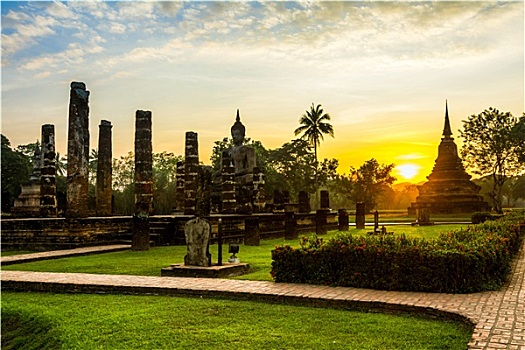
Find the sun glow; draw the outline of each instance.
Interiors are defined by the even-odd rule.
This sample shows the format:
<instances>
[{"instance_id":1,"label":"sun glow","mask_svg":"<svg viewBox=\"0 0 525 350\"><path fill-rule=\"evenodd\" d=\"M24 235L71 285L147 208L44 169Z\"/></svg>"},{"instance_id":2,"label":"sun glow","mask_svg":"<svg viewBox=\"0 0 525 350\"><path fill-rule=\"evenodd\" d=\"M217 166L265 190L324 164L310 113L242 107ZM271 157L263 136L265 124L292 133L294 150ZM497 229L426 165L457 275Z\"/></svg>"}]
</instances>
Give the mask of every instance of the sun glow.
<instances>
[{"instance_id":1,"label":"sun glow","mask_svg":"<svg viewBox=\"0 0 525 350\"><path fill-rule=\"evenodd\" d=\"M401 178L403 178L399 180L411 180L419 174L422 167L419 165L411 163L407 163L405 164L397 165L394 169Z\"/></svg>"}]
</instances>

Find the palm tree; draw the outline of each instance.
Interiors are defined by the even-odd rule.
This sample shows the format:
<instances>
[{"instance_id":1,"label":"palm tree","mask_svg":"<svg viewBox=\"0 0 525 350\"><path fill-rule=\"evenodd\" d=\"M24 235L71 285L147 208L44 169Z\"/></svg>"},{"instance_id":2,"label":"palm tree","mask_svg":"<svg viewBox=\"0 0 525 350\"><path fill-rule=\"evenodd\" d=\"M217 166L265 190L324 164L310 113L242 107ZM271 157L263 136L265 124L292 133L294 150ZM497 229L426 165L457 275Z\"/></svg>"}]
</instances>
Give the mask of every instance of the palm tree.
<instances>
[{"instance_id":1,"label":"palm tree","mask_svg":"<svg viewBox=\"0 0 525 350\"><path fill-rule=\"evenodd\" d=\"M305 114L299 120L301 126L294 131L295 135L302 134L301 138L307 140L314 148L314 152L316 163L316 169L317 167L317 147L320 146L320 141L325 139L324 138L323 134L327 134L334 137L334 133L333 126L327 122L331 119L330 115L324 112L320 104L315 107L313 102L309 112L308 109Z\"/></svg>"},{"instance_id":2,"label":"palm tree","mask_svg":"<svg viewBox=\"0 0 525 350\"><path fill-rule=\"evenodd\" d=\"M302 134L301 138L307 140L314 147L315 163L315 168L314 179L316 191L316 207L319 203L318 190L318 170L317 147L320 146L320 140L324 140L323 134L327 134L334 137L334 133L333 126L327 122L331 119L330 115L324 112L320 104L316 106L313 102L309 112L308 109L299 120L301 126L294 131L295 135Z\"/></svg>"},{"instance_id":3,"label":"palm tree","mask_svg":"<svg viewBox=\"0 0 525 350\"><path fill-rule=\"evenodd\" d=\"M55 159L55 164L57 175L61 176L65 176L66 175L67 167L67 157L65 157L61 156L59 152L56 152Z\"/></svg>"}]
</instances>

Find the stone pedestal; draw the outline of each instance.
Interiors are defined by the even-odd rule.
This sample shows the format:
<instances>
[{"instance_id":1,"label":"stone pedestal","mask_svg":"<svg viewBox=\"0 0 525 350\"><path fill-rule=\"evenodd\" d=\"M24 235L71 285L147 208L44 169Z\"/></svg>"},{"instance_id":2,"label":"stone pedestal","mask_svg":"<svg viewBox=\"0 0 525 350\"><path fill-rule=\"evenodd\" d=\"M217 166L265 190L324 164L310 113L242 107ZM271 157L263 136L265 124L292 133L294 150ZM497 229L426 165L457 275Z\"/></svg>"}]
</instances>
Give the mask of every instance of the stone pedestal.
<instances>
[{"instance_id":1,"label":"stone pedestal","mask_svg":"<svg viewBox=\"0 0 525 350\"><path fill-rule=\"evenodd\" d=\"M42 125L42 165L40 181L40 216L45 217L56 217L57 215L56 180L55 139L54 125L48 124Z\"/></svg>"},{"instance_id":2,"label":"stone pedestal","mask_svg":"<svg viewBox=\"0 0 525 350\"><path fill-rule=\"evenodd\" d=\"M111 133L112 126L110 121L102 120L99 126L98 154L97 171L96 194L96 208L97 216L110 216L112 213L112 131Z\"/></svg>"},{"instance_id":3,"label":"stone pedestal","mask_svg":"<svg viewBox=\"0 0 525 350\"><path fill-rule=\"evenodd\" d=\"M88 216L88 183L89 143L89 109L88 105L90 92L86 90L86 85L81 82L72 82L70 93L69 116L67 163L67 205L66 216L71 218Z\"/></svg>"}]
</instances>

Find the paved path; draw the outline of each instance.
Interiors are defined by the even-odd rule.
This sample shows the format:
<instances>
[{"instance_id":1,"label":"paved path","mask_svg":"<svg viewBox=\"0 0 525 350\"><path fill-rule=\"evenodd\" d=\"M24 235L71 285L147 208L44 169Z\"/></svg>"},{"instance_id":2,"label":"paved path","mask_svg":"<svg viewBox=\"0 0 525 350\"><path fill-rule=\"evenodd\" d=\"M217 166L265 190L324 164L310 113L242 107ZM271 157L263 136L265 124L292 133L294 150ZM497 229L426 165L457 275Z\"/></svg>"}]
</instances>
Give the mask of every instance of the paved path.
<instances>
[{"instance_id":1,"label":"paved path","mask_svg":"<svg viewBox=\"0 0 525 350\"><path fill-rule=\"evenodd\" d=\"M29 272L15 271L1 271L2 289L66 292L151 294L217 296L233 299L253 299L310 305L323 305L336 307L359 308L381 311L397 311L420 312L427 314L466 320L475 325L473 334L468 349L494 349L525 350L525 244L513 264L512 274L506 285L499 291L465 294L450 294L382 291L365 289L237 280L218 279L108 275ZM39 253L39 259L44 259L46 254L55 259L60 252ZM89 254L101 249L112 249L110 248L90 248ZM17 259L10 257L10 262Z\"/></svg>"}]
</instances>

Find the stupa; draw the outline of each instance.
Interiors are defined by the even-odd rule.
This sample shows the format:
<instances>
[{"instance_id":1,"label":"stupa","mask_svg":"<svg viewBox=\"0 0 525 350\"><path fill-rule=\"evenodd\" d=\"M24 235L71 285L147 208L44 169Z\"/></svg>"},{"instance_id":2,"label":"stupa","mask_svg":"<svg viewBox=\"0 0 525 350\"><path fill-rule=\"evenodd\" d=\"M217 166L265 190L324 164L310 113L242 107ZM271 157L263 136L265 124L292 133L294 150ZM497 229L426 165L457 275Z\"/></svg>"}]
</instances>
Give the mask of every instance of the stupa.
<instances>
[{"instance_id":1,"label":"stupa","mask_svg":"<svg viewBox=\"0 0 525 350\"><path fill-rule=\"evenodd\" d=\"M490 206L479 193L481 187L470 180L471 176L466 172L458 155L457 146L454 141L452 134L448 112L448 103L446 102L445 120L443 134L438 150L438 156L431 174L427 177L428 181L418 187L419 195L409 209L410 213L427 207L430 213L470 213L478 211L490 211Z\"/></svg>"}]
</instances>

